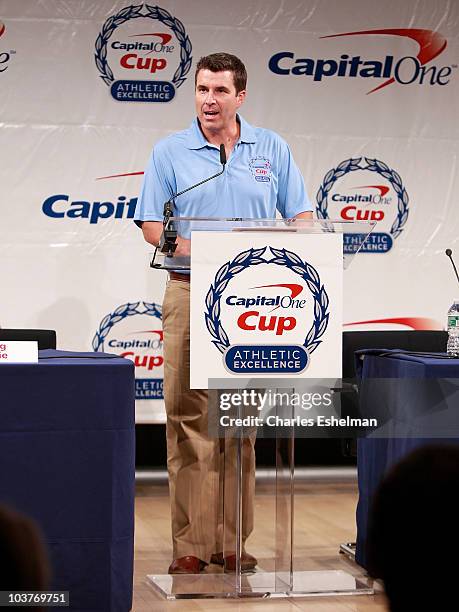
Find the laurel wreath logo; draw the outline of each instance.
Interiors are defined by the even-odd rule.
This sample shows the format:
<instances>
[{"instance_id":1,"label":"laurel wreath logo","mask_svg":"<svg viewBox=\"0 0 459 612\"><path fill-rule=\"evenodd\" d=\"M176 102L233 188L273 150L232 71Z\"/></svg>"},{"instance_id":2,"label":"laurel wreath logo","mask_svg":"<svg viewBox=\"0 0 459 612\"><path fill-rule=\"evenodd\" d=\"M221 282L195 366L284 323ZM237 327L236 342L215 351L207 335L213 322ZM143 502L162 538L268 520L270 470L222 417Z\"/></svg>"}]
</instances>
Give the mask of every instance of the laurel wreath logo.
<instances>
[{"instance_id":1,"label":"laurel wreath logo","mask_svg":"<svg viewBox=\"0 0 459 612\"><path fill-rule=\"evenodd\" d=\"M317 193L317 214L320 219L328 219L328 195L337 180L348 173L358 170L367 170L375 172L382 176L390 182L397 195L398 201L396 218L391 228L390 233L395 240L402 232L403 228L407 221L409 212L408 207L409 198L400 176L397 172L391 169L383 162L374 158L361 157L346 159L336 167L327 172Z\"/></svg>"},{"instance_id":2,"label":"laurel wreath logo","mask_svg":"<svg viewBox=\"0 0 459 612\"><path fill-rule=\"evenodd\" d=\"M258 249L250 249L242 252L233 259L220 267L215 276L215 282L211 286L206 296L205 305L205 322L208 330L213 339L212 342L222 354L230 345L229 338L220 321L222 295L231 280L238 274L250 267L262 264L273 264L286 267L300 276L306 283L314 299L314 322L307 334L303 345L310 355L320 345L322 337L328 325L329 319L328 307L329 301L326 291L315 268L307 262L303 262L299 256L292 252L285 249L278 249L268 246ZM263 255L269 255L268 248L274 257L268 259L263 259Z\"/></svg>"},{"instance_id":3,"label":"laurel wreath logo","mask_svg":"<svg viewBox=\"0 0 459 612\"><path fill-rule=\"evenodd\" d=\"M93 349L96 353L102 347L105 339L113 326L128 317L136 315L146 315L153 316L161 320L162 316L162 311L161 307L153 303L139 301L134 303L127 303L120 306L114 311L103 318L97 331L93 339L92 344Z\"/></svg>"},{"instance_id":4,"label":"laurel wreath logo","mask_svg":"<svg viewBox=\"0 0 459 612\"><path fill-rule=\"evenodd\" d=\"M192 46L188 36L187 37L183 23L179 20L171 15L168 11L157 6L145 4L145 13L141 13L144 5L131 5L121 10L107 19L102 28L96 40L95 49L95 63L101 75L102 80L109 86L115 79L107 60L107 44L114 31L121 25L127 21L142 17L147 17L159 21L172 30L180 44L180 63L173 77L172 82L177 89L185 82L185 78L191 67L192 59L191 54Z\"/></svg>"}]
</instances>

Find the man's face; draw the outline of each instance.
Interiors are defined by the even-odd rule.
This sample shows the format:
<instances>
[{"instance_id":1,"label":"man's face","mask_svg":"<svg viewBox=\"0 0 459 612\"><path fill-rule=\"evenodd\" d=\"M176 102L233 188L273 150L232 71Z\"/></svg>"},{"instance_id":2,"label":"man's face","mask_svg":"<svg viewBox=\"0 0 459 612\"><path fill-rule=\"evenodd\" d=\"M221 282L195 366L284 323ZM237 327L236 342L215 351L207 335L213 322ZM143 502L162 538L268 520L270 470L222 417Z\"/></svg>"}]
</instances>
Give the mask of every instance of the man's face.
<instances>
[{"instance_id":1,"label":"man's face","mask_svg":"<svg viewBox=\"0 0 459 612\"><path fill-rule=\"evenodd\" d=\"M229 71L213 72L207 69L201 69L197 74L195 95L196 113L203 129L213 132L218 132L226 129L234 125L237 110L241 105L245 98L245 90L238 93L236 93L233 77L233 73Z\"/></svg>"}]
</instances>

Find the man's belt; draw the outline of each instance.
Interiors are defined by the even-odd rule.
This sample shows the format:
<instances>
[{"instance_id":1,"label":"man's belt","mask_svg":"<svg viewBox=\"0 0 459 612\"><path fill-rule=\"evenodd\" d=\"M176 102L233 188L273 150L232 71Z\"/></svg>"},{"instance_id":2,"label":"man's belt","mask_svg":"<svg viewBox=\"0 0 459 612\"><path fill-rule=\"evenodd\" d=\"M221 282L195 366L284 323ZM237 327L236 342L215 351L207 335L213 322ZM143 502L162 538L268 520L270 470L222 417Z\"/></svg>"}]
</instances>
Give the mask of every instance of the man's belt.
<instances>
[{"instance_id":1,"label":"man's belt","mask_svg":"<svg viewBox=\"0 0 459 612\"><path fill-rule=\"evenodd\" d=\"M175 272L169 272L169 276L170 280L175 280L179 281L190 282L190 274L186 274Z\"/></svg>"}]
</instances>

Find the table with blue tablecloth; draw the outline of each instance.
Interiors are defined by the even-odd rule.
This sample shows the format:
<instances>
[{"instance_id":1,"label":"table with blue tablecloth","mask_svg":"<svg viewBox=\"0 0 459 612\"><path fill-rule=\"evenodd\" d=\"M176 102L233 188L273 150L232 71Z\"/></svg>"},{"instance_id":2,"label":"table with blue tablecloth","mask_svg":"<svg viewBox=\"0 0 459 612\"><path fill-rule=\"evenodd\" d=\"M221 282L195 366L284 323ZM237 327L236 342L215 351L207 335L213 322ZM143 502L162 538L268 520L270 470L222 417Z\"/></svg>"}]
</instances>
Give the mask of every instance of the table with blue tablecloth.
<instances>
[{"instance_id":1,"label":"table with blue tablecloth","mask_svg":"<svg viewBox=\"0 0 459 612\"><path fill-rule=\"evenodd\" d=\"M70 610L129 612L132 604L132 592L134 537L135 421L134 396L134 368L132 362L114 355L47 350L39 352L39 364L1 364L0 369L0 501L33 518L42 529L51 562L53 590L69 591Z\"/></svg>"},{"instance_id":2,"label":"table with blue tablecloth","mask_svg":"<svg viewBox=\"0 0 459 612\"><path fill-rule=\"evenodd\" d=\"M356 560L361 566L366 567L366 537L371 500L385 473L402 458L417 447L433 442L459 442L459 359L447 358L445 354L418 354L397 350L368 349L356 353L357 363L356 370L360 383L360 397L361 411L365 416L374 415L375 411L383 414L388 421L377 434L371 433L368 437L358 440L357 453L359 498L357 509L357 527Z\"/></svg>"}]
</instances>

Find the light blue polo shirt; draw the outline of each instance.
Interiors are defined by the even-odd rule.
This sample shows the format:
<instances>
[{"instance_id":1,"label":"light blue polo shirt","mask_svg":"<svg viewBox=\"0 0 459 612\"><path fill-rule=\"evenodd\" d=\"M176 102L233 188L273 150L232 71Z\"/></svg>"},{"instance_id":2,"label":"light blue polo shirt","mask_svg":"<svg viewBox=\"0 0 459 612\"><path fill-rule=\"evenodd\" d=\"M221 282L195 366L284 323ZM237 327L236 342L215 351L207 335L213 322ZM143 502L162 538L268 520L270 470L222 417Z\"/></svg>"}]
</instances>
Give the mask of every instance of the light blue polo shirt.
<instances>
[{"instance_id":1,"label":"light blue polo shirt","mask_svg":"<svg viewBox=\"0 0 459 612\"><path fill-rule=\"evenodd\" d=\"M304 211L313 211L306 193L303 179L286 142L277 134L269 130L251 126L239 115L240 137L234 148L221 176L175 199L173 216L265 218L275 218L277 209L284 218L291 218ZM201 131L196 117L188 129L174 134L156 143L147 166L136 208L134 221L162 221L164 204L174 194L222 170L218 148L206 140Z\"/></svg>"}]
</instances>

